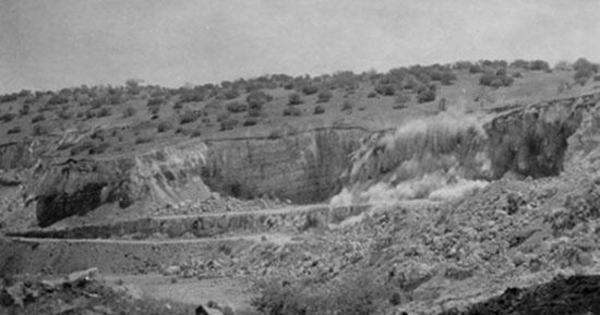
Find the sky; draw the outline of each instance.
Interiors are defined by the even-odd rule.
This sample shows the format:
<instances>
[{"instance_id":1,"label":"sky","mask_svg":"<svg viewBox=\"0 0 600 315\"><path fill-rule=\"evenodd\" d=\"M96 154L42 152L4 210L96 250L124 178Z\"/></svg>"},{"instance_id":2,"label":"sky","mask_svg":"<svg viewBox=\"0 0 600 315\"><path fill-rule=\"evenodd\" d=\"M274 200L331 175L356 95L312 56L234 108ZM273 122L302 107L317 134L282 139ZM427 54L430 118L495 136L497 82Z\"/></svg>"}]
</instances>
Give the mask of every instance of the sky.
<instances>
[{"instance_id":1,"label":"sky","mask_svg":"<svg viewBox=\"0 0 600 315\"><path fill-rule=\"evenodd\" d=\"M345 70L359 72L371 70L386 71L392 68L417 64L447 63L462 60L496 59L513 60L518 58L547 60L552 64L560 60L575 61L579 56L600 63L600 0L272 0L29 0L0 0L0 93L15 92L22 89L53 90L85 84L89 86L101 84L122 85L129 79L141 79L146 83L175 87L190 83L194 85L278 73L293 75L316 75Z\"/></svg>"}]
</instances>

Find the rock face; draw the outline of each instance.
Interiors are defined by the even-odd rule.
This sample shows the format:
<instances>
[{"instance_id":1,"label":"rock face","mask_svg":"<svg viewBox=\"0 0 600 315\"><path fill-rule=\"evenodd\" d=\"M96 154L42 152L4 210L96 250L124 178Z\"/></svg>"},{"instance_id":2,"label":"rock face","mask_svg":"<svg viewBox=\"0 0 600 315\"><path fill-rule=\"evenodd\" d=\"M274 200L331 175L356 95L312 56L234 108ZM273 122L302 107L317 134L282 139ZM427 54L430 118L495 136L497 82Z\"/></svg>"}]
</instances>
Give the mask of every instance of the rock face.
<instances>
[{"instance_id":1,"label":"rock face","mask_svg":"<svg viewBox=\"0 0 600 315\"><path fill-rule=\"evenodd\" d=\"M369 133L361 129L355 128L341 129L324 128L300 133L286 135L278 138L269 137L209 142L208 163L203 167L202 178L211 189L236 197L249 198L266 194L289 200L295 203L306 204L325 200L341 189L340 175L350 166L349 154L358 148L360 139Z\"/></svg>"},{"instance_id":2,"label":"rock face","mask_svg":"<svg viewBox=\"0 0 600 315\"><path fill-rule=\"evenodd\" d=\"M60 163L50 164L38 170L38 184L34 184L33 194L37 203L37 216L39 225L43 227L69 216L84 214L106 203L116 204L125 209L134 203L160 205L175 204L183 199L202 200L209 197L211 190L246 199L267 195L300 203L322 202L342 187L339 177L349 164L348 154L358 147L359 140L366 132L360 129L316 129L275 137L228 139L185 143L158 149L142 155L104 160L70 160Z\"/></svg>"},{"instance_id":3,"label":"rock face","mask_svg":"<svg viewBox=\"0 0 600 315\"><path fill-rule=\"evenodd\" d=\"M505 173L511 172L535 178L558 175L563 169L568 145L568 139L577 131L581 124L584 116L589 116L589 111L598 103L600 94L593 94L580 97L576 97L539 103L498 116L484 126L489 138L488 146L489 157L491 161L493 178L501 178Z\"/></svg>"}]
</instances>

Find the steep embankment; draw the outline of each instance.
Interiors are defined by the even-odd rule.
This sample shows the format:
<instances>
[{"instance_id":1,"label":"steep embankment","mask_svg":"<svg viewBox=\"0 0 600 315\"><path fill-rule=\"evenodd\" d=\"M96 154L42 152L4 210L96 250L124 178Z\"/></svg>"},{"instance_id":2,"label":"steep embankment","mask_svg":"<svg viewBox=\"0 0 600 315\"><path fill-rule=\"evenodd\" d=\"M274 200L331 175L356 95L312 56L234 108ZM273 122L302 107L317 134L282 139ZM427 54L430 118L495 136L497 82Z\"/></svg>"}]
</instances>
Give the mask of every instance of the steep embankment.
<instances>
[{"instance_id":1,"label":"steep embankment","mask_svg":"<svg viewBox=\"0 0 600 315\"><path fill-rule=\"evenodd\" d=\"M340 175L349 165L348 155L358 147L359 139L367 133L361 128L321 128L274 136L195 141L160 148L143 154L109 159L85 159L49 162L37 168L27 190L30 202L35 204L38 224L43 227L70 216L84 214L107 204L127 208L133 205L137 207L162 207L176 204L182 200L201 201L211 196L211 190L231 196L249 199L264 196L288 199L296 203L312 203L324 200L341 189Z\"/></svg>"}]
</instances>

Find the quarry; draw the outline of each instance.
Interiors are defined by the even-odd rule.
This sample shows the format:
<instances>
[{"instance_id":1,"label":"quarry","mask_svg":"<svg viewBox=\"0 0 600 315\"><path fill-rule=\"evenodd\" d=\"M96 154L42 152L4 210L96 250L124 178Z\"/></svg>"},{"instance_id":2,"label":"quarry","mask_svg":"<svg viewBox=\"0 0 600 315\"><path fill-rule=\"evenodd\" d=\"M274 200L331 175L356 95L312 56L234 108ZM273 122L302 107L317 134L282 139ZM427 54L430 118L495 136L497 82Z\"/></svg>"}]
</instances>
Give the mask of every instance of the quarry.
<instances>
[{"instance_id":1,"label":"quarry","mask_svg":"<svg viewBox=\"0 0 600 315\"><path fill-rule=\"evenodd\" d=\"M141 127L136 121L96 124L87 119L86 124L37 137L15 138L0 145L0 300L7 314L193 314L198 304L209 314L600 314L600 91L575 87L569 93L533 97L527 102L487 101L485 109L477 102L466 102L463 95L442 105L412 103L384 124L368 121L369 109L321 123L287 122L284 125L262 119L260 128L208 133L198 137L182 136L178 132L139 148L100 154L60 149ZM371 83L361 81L356 93L370 91ZM354 95L356 104L368 104L367 98ZM510 88L490 89L488 98ZM550 75L534 72L529 80ZM206 108L210 102L188 105ZM284 93L281 87L269 93Z\"/></svg>"}]
</instances>

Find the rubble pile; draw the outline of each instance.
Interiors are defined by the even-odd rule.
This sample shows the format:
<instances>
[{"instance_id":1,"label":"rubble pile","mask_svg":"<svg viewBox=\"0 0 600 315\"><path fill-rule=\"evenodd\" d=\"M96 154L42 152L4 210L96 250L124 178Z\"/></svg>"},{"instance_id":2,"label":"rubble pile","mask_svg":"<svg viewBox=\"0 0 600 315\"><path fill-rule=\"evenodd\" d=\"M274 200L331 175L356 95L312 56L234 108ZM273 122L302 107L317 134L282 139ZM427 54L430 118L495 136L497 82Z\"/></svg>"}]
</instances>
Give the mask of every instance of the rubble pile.
<instances>
[{"instance_id":1,"label":"rubble pile","mask_svg":"<svg viewBox=\"0 0 600 315\"><path fill-rule=\"evenodd\" d=\"M41 280L33 277L28 277L20 279L4 279L0 284L0 314L45 314L60 315L75 314L98 315L132 314L136 315L159 314L193 314L193 307L170 302L164 302L153 300L143 297L140 289L132 285L118 285L110 286L103 279L96 268L72 273L62 278L46 279Z\"/></svg>"}]
</instances>

